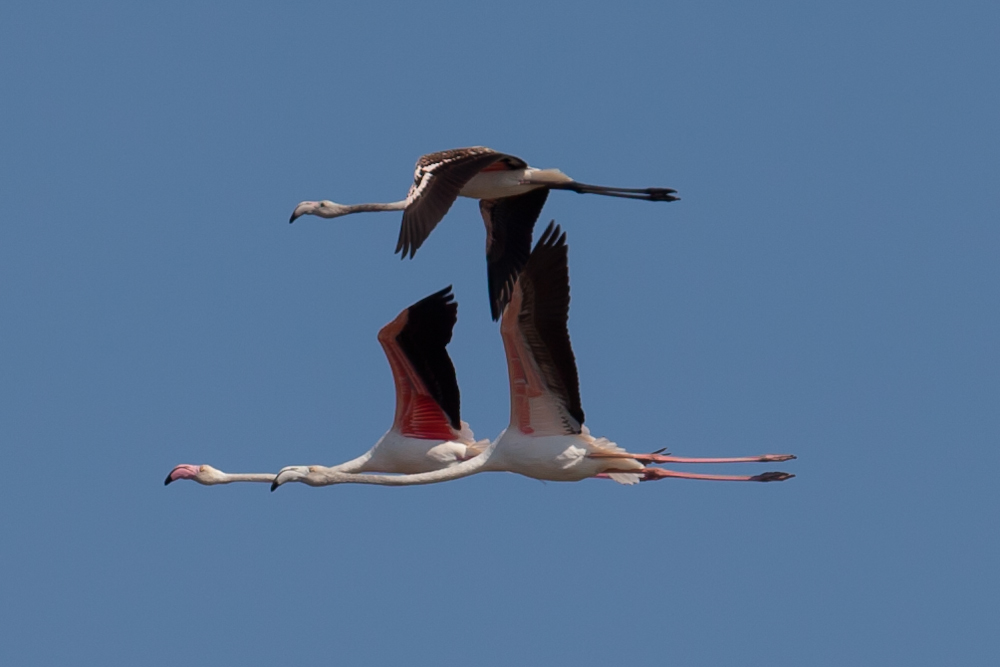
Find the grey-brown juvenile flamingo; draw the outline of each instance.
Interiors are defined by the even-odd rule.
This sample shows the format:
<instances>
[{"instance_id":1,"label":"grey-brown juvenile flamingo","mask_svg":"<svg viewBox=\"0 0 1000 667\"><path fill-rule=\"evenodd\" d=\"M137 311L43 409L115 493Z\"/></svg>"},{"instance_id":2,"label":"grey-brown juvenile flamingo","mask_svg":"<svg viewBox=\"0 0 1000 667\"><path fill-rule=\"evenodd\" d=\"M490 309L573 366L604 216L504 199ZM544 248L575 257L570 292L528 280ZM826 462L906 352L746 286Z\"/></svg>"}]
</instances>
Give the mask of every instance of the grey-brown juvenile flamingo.
<instances>
[{"instance_id":1,"label":"grey-brown juvenile flamingo","mask_svg":"<svg viewBox=\"0 0 1000 667\"><path fill-rule=\"evenodd\" d=\"M327 200L302 202L293 210L289 223L304 215L334 218L358 212L404 211L396 252L412 257L459 196L478 199L487 234L486 246L489 296L493 319L497 320L509 298L514 281L530 254L532 230L551 189L651 201L676 201L675 190L668 188L629 189L585 184L576 181L556 169L535 169L520 158L484 147L468 147L423 155L417 162L413 183L406 198L397 202L344 205Z\"/></svg>"}]
</instances>

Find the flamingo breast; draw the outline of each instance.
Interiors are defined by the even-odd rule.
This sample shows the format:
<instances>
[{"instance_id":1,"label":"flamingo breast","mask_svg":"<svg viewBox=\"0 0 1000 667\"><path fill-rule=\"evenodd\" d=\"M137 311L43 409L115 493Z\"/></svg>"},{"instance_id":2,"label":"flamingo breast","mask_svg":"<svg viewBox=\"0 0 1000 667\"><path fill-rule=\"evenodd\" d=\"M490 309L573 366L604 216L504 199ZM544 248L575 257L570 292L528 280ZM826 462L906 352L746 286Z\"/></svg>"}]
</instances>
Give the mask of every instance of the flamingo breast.
<instances>
[{"instance_id":1,"label":"flamingo breast","mask_svg":"<svg viewBox=\"0 0 1000 667\"><path fill-rule=\"evenodd\" d=\"M586 435L531 436L520 432L516 429L507 429L500 437L495 449L496 469L501 469L537 479L549 481L577 481L588 478L610 469L630 469L643 467L630 459L588 458L587 454L591 452L593 437Z\"/></svg>"},{"instance_id":2,"label":"flamingo breast","mask_svg":"<svg viewBox=\"0 0 1000 667\"><path fill-rule=\"evenodd\" d=\"M523 194L539 187L538 185L523 185L519 182L527 176L528 169L510 169L486 171L481 171L466 183L459 193L462 196L475 199L496 199Z\"/></svg>"},{"instance_id":3,"label":"flamingo breast","mask_svg":"<svg viewBox=\"0 0 1000 667\"><path fill-rule=\"evenodd\" d=\"M364 472L379 472L405 474L413 474L430 472L444 468L471 457L475 452L471 451L468 445L460 442L413 438L404 436L395 431L388 431L371 450L371 457L364 467Z\"/></svg>"}]
</instances>

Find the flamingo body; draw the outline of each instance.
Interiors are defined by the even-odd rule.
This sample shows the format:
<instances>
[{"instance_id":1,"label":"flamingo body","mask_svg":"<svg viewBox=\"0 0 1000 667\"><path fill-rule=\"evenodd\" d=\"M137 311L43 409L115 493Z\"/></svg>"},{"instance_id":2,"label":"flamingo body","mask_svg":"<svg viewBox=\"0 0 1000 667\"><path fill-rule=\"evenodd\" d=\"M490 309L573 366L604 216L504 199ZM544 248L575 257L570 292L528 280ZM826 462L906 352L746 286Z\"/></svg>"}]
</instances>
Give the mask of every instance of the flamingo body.
<instances>
[{"instance_id":1,"label":"flamingo body","mask_svg":"<svg viewBox=\"0 0 1000 667\"><path fill-rule=\"evenodd\" d=\"M474 457L483 451L487 442L477 442L467 424L462 422L463 432L451 440L417 438L405 436L395 430L388 431L367 453L368 458L353 470L344 470L339 466L335 468L345 472L385 472L410 474L428 472L440 469Z\"/></svg>"},{"instance_id":2,"label":"flamingo body","mask_svg":"<svg viewBox=\"0 0 1000 667\"><path fill-rule=\"evenodd\" d=\"M724 459L689 459L658 454L632 454L605 438L594 438L583 424L584 414L580 403L577 368L567 329L569 302L568 252L563 232L551 223L539 240L517 280L501 320L500 330L508 365L511 402L510 424L490 446L473 458L430 472L405 475L346 474L342 471L313 469L301 474L291 471L279 473L271 487L272 491L288 481L302 481L313 486L354 483L402 486L437 483L484 472L512 472L536 479L550 481L577 481L591 477L608 478L626 485L672 477L727 481L783 481L792 475L776 472L753 476L704 475L646 467L650 464L670 462L706 463L784 461L795 457L788 455L770 455Z\"/></svg>"},{"instance_id":3,"label":"flamingo body","mask_svg":"<svg viewBox=\"0 0 1000 667\"><path fill-rule=\"evenodd\" d=\"M489 469L503 470L546 481L574 482L604 474L621 484L635 484L642 480L643 465L630 457L626 451L605 438L594 438L585 427L580 434L538 436L525 434L514 428L505 429L498 437ZM593 457L594 452L606 455L600 458ZM635 474L622 471L635 470Z\"/></svg>"},{"instance_id":4,"label":"flamingo body","mask_svg":"<svg viewBox=\"0 0 1000 667\"><path fill-rule=\"evenodd\" d=\"M537 169L528 167L515 169L485 170L480 172L467 182L459 192L460 196L479 200L488 199L497 199L522 195L533 190L544 188L560 183L573 183L572 179L556 169Z\"/></svg>"},{"instance_id":5,"label":"flamingo body","mask_svg":"<svg viewBox=\"0 0 1000 667\"><path fill-rule=\"evenodd\" d=\"M478 199L487 234L487 269L489 297L493 319L499 319L515 280L530 252L533 228L545 203L548 191L554 189L650 201L677 201L676 191L669 188L621 188L586 184L576 181L557 169L539 169L531 167L521 158L480 146L442 151L421 156L416 163L413 182L405 199L396 202L344 205L327 200L302 202L293 210L289 223L304 215L332 218L359 212L404 211L395 252L411 259L459 196Z\"/></svg>"},{"instance_id":6,"label":"flamingo body","mask_svg":"<svg viewBox=\"0 0 1000 667\"><path fill-rule=\"evenodd\" d=\"M453 364L446 350L457 318L457 306L448 287L411 305L379 331L378 338L389 363L395 385L396 405L393 425L372 448L360 456L335 466L288 466L281 471L289 481L310 481L312 475L324 472L418 474L438 470L475 457L485 450L490 441L476 441L470 426L460 419L460 395ZM234 481L273 482L277 475L252 473L227 474L207 465L183 464L175 467L167 477L165 484L181 479L189 479L205 485L226 484Z\"/></svg>"}]
</instances>

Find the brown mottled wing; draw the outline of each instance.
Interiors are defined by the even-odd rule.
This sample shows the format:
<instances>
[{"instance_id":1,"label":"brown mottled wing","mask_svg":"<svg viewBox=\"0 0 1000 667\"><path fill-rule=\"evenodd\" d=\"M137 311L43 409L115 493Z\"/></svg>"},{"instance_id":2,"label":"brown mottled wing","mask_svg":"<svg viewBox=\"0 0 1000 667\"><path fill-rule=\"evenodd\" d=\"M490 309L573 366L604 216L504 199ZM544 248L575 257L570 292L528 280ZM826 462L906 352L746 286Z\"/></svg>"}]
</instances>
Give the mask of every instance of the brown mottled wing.
<instances>
[{"instance_id":1,"label":"brown mottled wing","mask_svg":"<svg viewBox=\"0 0 1000 667\"><path fill-rule=\"evenodd\" d=\"M422 157L417 162L414 181L407 198L409 203L404 211L398 242L395 252L411 258L451 207L466 183L483 169L507 156L485 147L470 147L429 154Z\"/></svg>"},{"instance_id":2,"label":"brown mottled wing","mask_svg":"<svg viewBox=\"0 0 1000 667\"><path fill-rule=\"evenodd\" d=\"M396 412L393 427L405 436L426 439L452 440L456 437L461 428L460 415L460 396L454 366L445 348L451 339L453 327L457 320L457 307L450 286L410 306L379 332L379 340L390 364L396 389Z\"/></svg>"},{"instance_id":3,"label":"brown mottled wing","mask_svg":"<svg viewBox=\"0 0 1000 667\"><path fill-rule=\"evenodd\" d=\"M579 434L584 421L584 413L580 403L578 375L567 327L569 304L568 255L565 239L558 226L550 224L542 236L517 280L510 302L501 319L501 332L507 357L511 388L511 426L525 433L536 435Z\"/></svg>"},{"instance_id":4,"label":"brown mottled wing","mask_svg":"<svg viewBox=\"0 0 1000 667\"><path fill-rule=\"evenodd\" d=\"M486 229L486 248L489 297L492 317L494 321L499 319L504 308L510 299L512 290L518 275L528 260L531 250L531 241L534 226L546 201L549 192L547 188L539 188L520 195L491 200L480 200L480 208Z\"/></svg>"}]
</instances>

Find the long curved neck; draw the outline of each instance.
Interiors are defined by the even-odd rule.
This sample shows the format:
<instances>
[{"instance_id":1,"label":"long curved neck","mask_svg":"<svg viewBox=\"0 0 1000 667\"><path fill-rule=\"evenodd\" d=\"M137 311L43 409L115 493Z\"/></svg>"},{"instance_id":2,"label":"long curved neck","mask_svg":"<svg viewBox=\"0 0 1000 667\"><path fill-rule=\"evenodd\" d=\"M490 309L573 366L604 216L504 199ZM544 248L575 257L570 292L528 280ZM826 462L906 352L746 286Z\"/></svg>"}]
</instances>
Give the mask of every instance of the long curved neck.
<instances>
[{"instance_id":1,"label":"long curved neck","mask_svg":"<svg viewBox=\"0 0 1000 667\"><path fill-rule=\"evenodd\" d=\"M443 469L431 472L405 475L380 475L347 473L333 470L325 471L324 476L327 484L351 483L393 486L404 486L429 484L453 480L493 469L490 465L495 443L489 446L483 453L471 459Z\"/></svg>"},{"instance_id":2,"label":"long curved neck","mask_svg":"<svg viewBox=\"0 0 1000 667\"><path fill-rule=\"evenodd\" d=\"M345 214L360 212L398 211L406 208L409 201L405 200L388 203L366 203L350 205L345 206Z\"/></svg>"},{"instance_id":3,"label":"long curved neck","mask_svg":"<svg viewBox=\"0 0 1000 667\"><path fill-rule=\"evenodd\" d=\"M372 450L369 451L355 458L334 466L328 467L323 467L323 472L350 473L356 473L364 471L366 467L373 455Z\"/></svg>"},{"instance_id":4,"label":"long curved neck","mask_svg":"<svg viewBox=\"0 0 1000 667\"><path fill-rule=\"evenodd\" d=\"M234 482L251 482L272 483L276 477L276 474L266 473L225 473L223 479L217 483L222 484L226 484Z\"/></svg>"}]
</instances>

